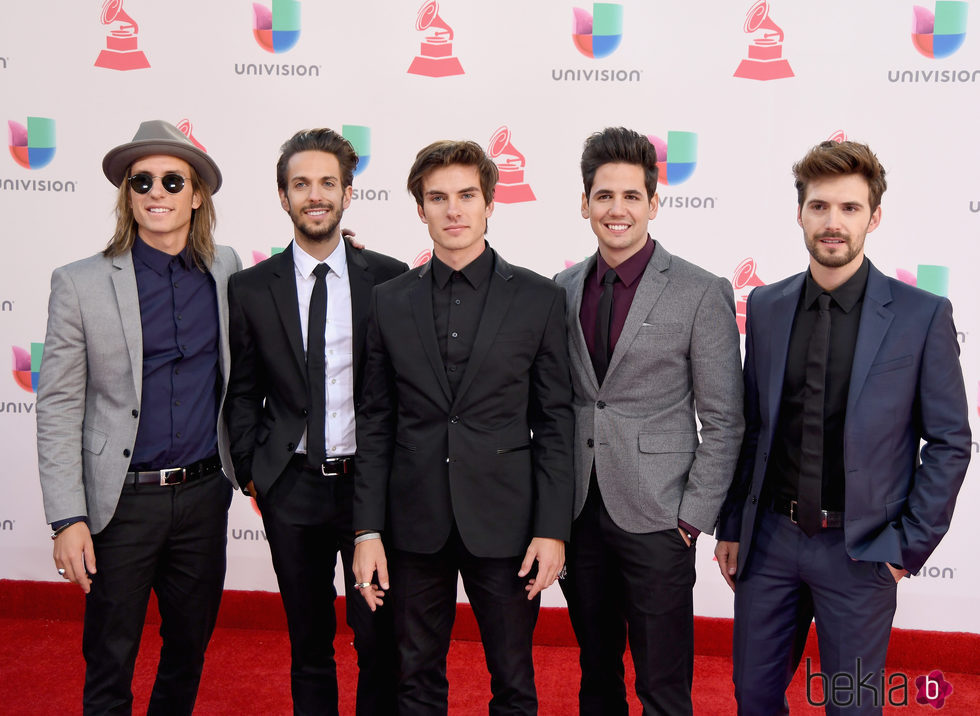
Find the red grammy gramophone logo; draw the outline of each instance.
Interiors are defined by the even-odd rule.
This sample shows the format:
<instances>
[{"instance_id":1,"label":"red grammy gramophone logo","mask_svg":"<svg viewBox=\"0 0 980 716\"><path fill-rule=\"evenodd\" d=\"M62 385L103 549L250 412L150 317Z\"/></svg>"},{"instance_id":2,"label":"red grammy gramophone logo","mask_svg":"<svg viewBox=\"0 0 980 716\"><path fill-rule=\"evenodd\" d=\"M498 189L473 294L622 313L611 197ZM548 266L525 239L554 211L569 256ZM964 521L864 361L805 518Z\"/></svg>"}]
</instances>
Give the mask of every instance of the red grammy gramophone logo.
<instances>
[{"instance_id":1,"label":"red grammy gramophone logo","mask_svg":"<svg viewBox=\"0 0 980 716\"><path fill-rule=\"evenodd\" d=\"M176 125L177 129L183 133L196 147L202 151L207 152L207 149L193 136L193 125L188 118L182 118Z\"/></svg>"},{"instance_id":2,"label":"red grammy gramophone logo","mask_svg":"<svg viewBox=\"0 0 980 716\"><path fill-rule=\"evenodd\" d=\"M488 155L496 161L499 174L499 179L495 189L494 202L503 204L535 201L536 197L528 184L524 182L524 167L526 163L525 157L513 145L510 140L512 134L505 124L497 129L491 137L488 148Z\"/></svg>"},{"instance_id":3,"label":"red grammy gramophone logo","mask_svg":"<svg viewBox=\"0 0 980 716\"><path fill-rule=\"evenodd\" d=\"M420 54L416 56L408 69L407 73L431 77L441 77L464 74L460 61L452 53L452 41L454 34L450 26L443 21L439 15L439 6L437 0L428 0L420 8L416 23L416 30L425 31L432 27L437 29L427 36L421 44Z\"/></svg>"},{"instance_id":4,"label":"red grammy gramophone logo","mask_svg":"<svg viewBox=\"0 0 980 716\"><path fill-rule=\"evenodd\" d=\"M748 48L748 57L742 60L734 74L737 77L764 81L792 77L794 74L787 60L782 58L782 47L784 36L783 30L773 22L769 15L769 6L767 0L758 0L748 11L743 28L745 33L755 36Z\"/></svg>"},{"instance_id":5,"label":"red grammy gramophone logo","mask_svg":"<svg viewBox=\"0 0 980 716\"><path fill-rule=\"evenodd\" d=\"M122 71L149 68L150 65L144 53L138 49L138 24L123 9L123 0L104 0L100 18L102 24L111 27L106 37L106 47L100 53L94 65L98 67Z\"/></svg>"},{"instance_id":6,"label":"red grammy gramophone logo","mask_svg":"<svg viewBox=\"0 0 980 716\"><path fill-rule=\"evenodd\" d=\"M740 334L745 335L748 296L752 289L766 284L756 275L756 264L753 258L746 258L735 269L732 284L737 296L736 305L736 320Z\"/></svg>"}]
</instances>

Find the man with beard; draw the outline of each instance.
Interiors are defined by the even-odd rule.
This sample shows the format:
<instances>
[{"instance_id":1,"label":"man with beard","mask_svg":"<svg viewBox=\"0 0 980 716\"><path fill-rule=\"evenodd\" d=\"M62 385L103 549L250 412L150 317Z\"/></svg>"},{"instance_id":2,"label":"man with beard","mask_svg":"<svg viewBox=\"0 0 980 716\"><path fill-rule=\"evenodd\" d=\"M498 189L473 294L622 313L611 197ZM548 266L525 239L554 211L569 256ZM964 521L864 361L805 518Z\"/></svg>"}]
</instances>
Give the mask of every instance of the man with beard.
<instances>
[{"instance_id":1,"label":"man with beard","mask_svg":"<svg viewBox=\"0 0 980 716\"><path fill-rule=\"evenodd\" d=\"M866 144L823 142L793 167L798 195L798 218L810 256L808 271L754 291L749 298L744 371L746 430L735 478L722 511L715 553L723 576L735 592L734 681L740 714L788 714L784 693L795 671L812 616L816 615L823 689L828 713L880 713L886 696L881 678L896 604L896 585L903 576L919 571L948 529L955 501L970 459L971 432L950 301L883 276L864 255L865 235L879 226L886 171Z\"/></svg>"},{"instance_id":2,"label":"man with beard","mask_svg":"<svg viewBox=\"0 0 980 716\"><path fill-rule=\"evenodd\" d=\"M352 177L359 158L347 140L329 128L300 131L282 146L277 166L279 197L294 226L294 240L282 253L238 274L229 289L231 366L226 412L239 485L257 499L287 615L292 654L291 685L295 714L337 714L338 692L333 643L336 630L334 572L331 567L340 551L346 590L347 621L354 631L359 668L357 715L394 713L395 667L390 614L372 612L356 594L351 564L353 554L352 509L355 442L355 411L359 401L365 334L373 287L408 270L404 263L378 253L356 249L340 235L339 223L352 198Z\"/></svg>"}]
</instances>

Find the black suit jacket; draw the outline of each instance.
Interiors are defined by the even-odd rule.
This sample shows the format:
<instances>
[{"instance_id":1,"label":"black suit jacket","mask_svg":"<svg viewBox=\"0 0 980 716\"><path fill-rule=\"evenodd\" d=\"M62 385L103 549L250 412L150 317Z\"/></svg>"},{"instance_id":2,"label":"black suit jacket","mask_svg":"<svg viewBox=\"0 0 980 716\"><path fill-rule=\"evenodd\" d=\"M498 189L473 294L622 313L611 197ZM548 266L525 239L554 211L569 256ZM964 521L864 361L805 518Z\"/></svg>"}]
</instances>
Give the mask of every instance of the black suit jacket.
<instances>
[{"instance_id":1,"label":"black suit jacket","mask_svg":"<svg viewBox=\"0 0 980 716\"><path fill-rule=\"evenodd\" d=\"M307 382L305 352L299 313L292 243L283 252L235 275L235 281L228 286L231 369L224 413L229 426L232 458L239 484L244 486L252 479L257 490L263 495L270 489L289 461L306 427L311 393ZM354 405L357 411L363 378L364 344L373 287L407 271L405 263L375 252L355 249L345 240L352 310L353 338Z\"/></svg>"},{"instance_id":2,"label":"black suit jacket","mask_svg":"<svg viewBox=\"0 0 980 716\"><path fill-rule=\"evenodd\" d=\"M433 554L447 542L454 520L467 550L479 557L505 558L523 554L532 536L568 540L572 513L572 397L564 320L565 290L533 272L508 265L496 252L490 286L470 357L456 396L452 395L437 340L433 315L430 263L375 289L373 311L368 330L362 406L358 414L354 528L384 531L388 544L400 550Z\"/></svg>"}]
</instances>

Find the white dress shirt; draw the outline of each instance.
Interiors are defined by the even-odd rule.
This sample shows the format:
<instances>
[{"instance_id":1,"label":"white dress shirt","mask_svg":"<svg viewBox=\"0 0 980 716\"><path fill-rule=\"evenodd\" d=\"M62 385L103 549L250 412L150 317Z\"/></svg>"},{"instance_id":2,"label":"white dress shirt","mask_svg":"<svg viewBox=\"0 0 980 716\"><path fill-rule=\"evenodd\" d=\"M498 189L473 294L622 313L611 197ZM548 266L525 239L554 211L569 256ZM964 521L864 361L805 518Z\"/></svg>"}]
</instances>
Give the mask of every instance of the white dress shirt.
<instances>
[{"instance_id":1,"label":"white dress shirt","mask_svg":"<svg viewBox=\"0 0 980 716\"><path fill-rule=\"evenodd\" d=\"M326 394L325 446L328 457L353 455L356 449L354 404L353 399L352 308L345 247L342 238L336 249L324 261L329 267L326 277L327 309L325 330ZM319 262L293 241L294 268L304 351L308 342L308 320L311 297L315 282L313 271ZM295 452L305 453L307 440L305 431Z\"/></svg>"}]
</instances>

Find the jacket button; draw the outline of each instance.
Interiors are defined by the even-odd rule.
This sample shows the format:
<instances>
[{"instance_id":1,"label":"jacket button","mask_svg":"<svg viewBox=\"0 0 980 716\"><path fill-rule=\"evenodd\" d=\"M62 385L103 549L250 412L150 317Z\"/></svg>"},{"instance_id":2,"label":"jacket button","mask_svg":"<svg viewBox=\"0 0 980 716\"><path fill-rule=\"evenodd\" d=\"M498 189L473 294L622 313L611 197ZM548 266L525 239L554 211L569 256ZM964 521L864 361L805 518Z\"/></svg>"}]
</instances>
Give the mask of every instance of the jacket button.
<instances>
[{"instance_id":1,"label":"jacket button","mask_svg":"<svg viewBox=\"0 0 980 716\"><path fill-rule=\"evenodd\" d=\"M126 457L130 457L131 453L129 449L124 449L123 452L123 456Z\"/></svg>"},{"instance_id":2,"label":"jacket button","mask_svg":"<svg viewBox=\"0 0 980 716\"><path fill-rule=\"evenodd\" d=\"M309 415L309 409L305 408L302 410L302 414L304 417L308 417Z\"/></svg>"},{"instance_id":3,"label":"jacket button","mask_svg":"<svg viewBox=\"0 0 980 716\"><path fill-rule=\"evenodd\" d=\"M137 418L139 414L139 412L137 409L133 409L131 415L132 413L132 417Z\"/></svg>"},{"instance_id":4,"label":"jacket button","mask_svg":"<svg viewBox=\"0 0 980 716\"><path fill-rule=\"evenodd\" d=\"M751 502L752 504L756 504L758 502L758 498L757 497L753 495L751 498Z\"/></svg>"},{"instance_id":5,"label":"jacket button","mask_svg":"<svg viewBox=\"0 0 980 716\"><path fill-rule=\"evenodd\" d=\"M295 443L289 442L286 447L289 452L293 452L295 449Z\"/></svg>"},{"instance_id":6,"label":"jacket button","mask_svg":"<svg viewBox=\"0 0 980 716\"><path fill-rule=\"evenodd\" d=\"M453 416L450 421L451 423L455 424L459 422L460 420L461 419L457 416Z\"/></svg>"},{"instance_id":7,"label":"jacket button","mask_svg":"<svg viewBox=\"0 0 980 716\"><path fill-rule=\"evenodd\" d=\"M590 437L587 441L587 446L590 448L594 447L594 440L591 438Z\"/></svg>"},{"instance_id":8,"label":"jacket button","mask_svg":"<svg viewBox=\"0 0 980 716\"><path fill-rule=\"evenodd\" d=\"M603 409L607 406L605 402L600 400L596 403L596 407L599 409Z\"/></svg>"}]
</instances>

